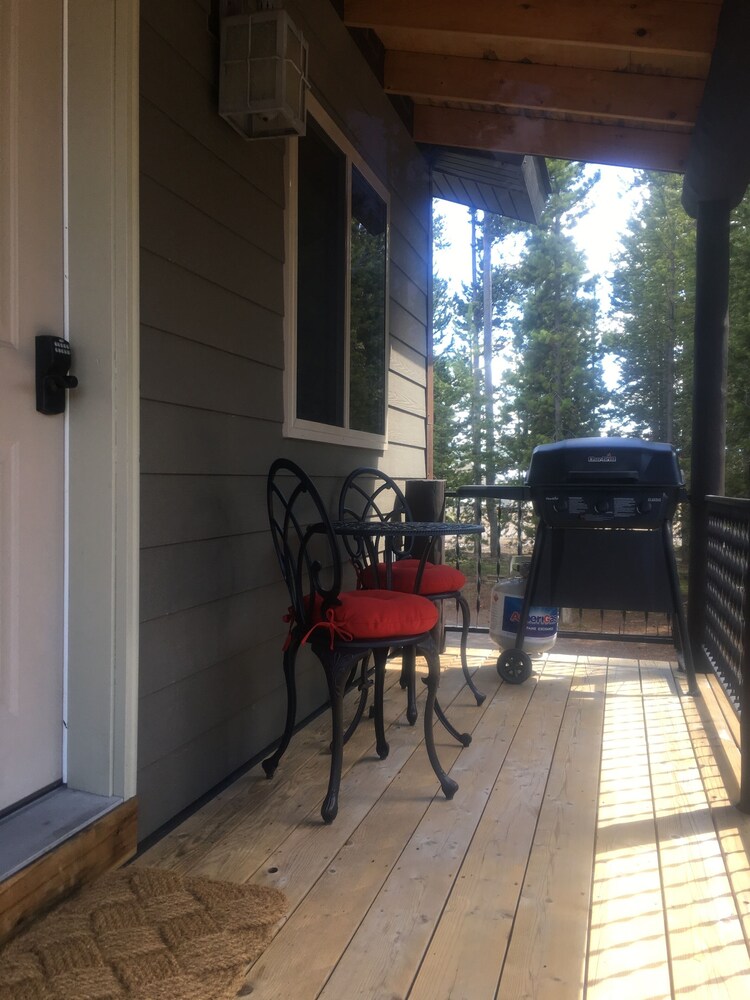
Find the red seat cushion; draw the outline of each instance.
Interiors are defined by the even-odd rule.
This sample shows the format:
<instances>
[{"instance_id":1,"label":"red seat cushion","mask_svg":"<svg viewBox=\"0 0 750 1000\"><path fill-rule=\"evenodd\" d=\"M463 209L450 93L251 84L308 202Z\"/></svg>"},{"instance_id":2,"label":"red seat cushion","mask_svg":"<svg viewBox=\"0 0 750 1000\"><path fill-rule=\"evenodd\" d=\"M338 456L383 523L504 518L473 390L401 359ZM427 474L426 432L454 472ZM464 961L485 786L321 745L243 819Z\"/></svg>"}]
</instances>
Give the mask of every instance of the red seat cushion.
<instances>
[{"instance_id":1,"label":"red seat cushion","mask_svg":"<svg viewBox=\"0 0 750 1000\"><path fill-rule=\"evenodd\" d=\"M461 571L443 564L435 564L428 561L425 565L418 594L425 596L460 591L466 583L466 577ZM404 559L393 563L391 570L391 582L392 590L407 593L413 593L419 564L419 559ZM362 586L368 587L375 583L376 577L372 567L368 567L361 575ZM385 563L379 563L377 569L377 578L380 586L385 588L387 573Z\"/></svg>"},{"instance_id":2,"label":"red seat cushion","mask_svg":"<svg viewBox=\"0 0 750 1000\"><path fill-rule=\"evenodd\" d=\"M360 590L340 593L340 604L328 609L324 618L320 619L307 634L306 640L312 631L319 628L330 628L332 645L335 636L344 641L375 640L419 635L432 629L438 621L438 613L434 604L421 596L386 590Z\"/></svg>"}]
</instances>

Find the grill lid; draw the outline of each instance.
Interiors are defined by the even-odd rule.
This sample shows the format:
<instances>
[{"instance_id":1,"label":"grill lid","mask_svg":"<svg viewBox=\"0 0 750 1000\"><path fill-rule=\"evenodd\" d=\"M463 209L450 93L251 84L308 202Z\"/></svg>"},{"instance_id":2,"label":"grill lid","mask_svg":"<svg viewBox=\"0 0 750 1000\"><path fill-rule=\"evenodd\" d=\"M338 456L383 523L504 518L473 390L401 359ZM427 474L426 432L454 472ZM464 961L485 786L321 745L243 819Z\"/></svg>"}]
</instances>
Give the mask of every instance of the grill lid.
<instances>
[{"instance_id":1,"label":"grill lid","mask_svg":"<svg viewBox=\"0 0 750 1000\"><path fill-rule=\"evenodd\" d=\"M592 437L566 440L538 446L533 451L526 479L528 487L542 486L583 485L599 486L627 484L639 485L683 486L684 482L675 449L671 444L632 438L612 437L608 438Z\"/></svg>"}]
</instances>

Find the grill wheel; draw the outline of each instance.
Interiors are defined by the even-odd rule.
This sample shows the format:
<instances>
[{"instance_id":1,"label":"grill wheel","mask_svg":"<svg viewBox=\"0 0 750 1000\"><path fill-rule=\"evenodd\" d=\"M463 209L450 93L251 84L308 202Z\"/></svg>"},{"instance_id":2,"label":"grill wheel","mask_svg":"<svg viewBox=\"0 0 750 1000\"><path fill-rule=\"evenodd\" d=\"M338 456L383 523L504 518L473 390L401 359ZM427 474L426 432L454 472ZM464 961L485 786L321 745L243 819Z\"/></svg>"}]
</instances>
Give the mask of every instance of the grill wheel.
<instances>
[{"instance_id":1,"label":"grill wheel","mask_svg":"<svg viewBox=\"0 0 750 1000\"><path fill-rule=\"evenodd\" d=\"M532 662L530 656L522 650L513 648L504 651L497 660L497 670L501 678L510 684L521 684L531 676L532 670Z\"/></svg>"}]
</instances>

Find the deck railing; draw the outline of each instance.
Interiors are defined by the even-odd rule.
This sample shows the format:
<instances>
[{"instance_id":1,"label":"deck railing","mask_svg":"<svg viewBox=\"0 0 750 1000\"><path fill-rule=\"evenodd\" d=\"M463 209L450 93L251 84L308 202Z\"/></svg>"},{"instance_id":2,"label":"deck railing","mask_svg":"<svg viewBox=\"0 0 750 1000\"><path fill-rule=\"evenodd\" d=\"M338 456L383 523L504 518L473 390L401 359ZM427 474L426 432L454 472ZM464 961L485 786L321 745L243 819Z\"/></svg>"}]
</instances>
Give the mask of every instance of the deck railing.
<instances>
[{"instance_id":1,"label":"deck railing","mask_svg":"<svg viewBox=\"0 0 750 1000\"><path fill-rule=\"evenodd\" d=\"M731 700L739 709L743 687L743 673L748 651L748 621L749 611L748 575L750 564L750 501L710 496L707 500L708 513L707 590L705 602L705 622L703 642L703 651L722 682Z\"/></svg>"},{"instance_id":2,"label":"deck railing","mask_svg":"<svg viewBox=\"0 0 750 1000\"><path fill-rule=\"evenodd\" d=\"M707 497L708 531L704 630L702 644L702 651L722 683L731 702L740 716L742 757L740 808L750 813L750 695L747 688L750 683L750 500L718 497Z\"/></svg>"}]
</instances>

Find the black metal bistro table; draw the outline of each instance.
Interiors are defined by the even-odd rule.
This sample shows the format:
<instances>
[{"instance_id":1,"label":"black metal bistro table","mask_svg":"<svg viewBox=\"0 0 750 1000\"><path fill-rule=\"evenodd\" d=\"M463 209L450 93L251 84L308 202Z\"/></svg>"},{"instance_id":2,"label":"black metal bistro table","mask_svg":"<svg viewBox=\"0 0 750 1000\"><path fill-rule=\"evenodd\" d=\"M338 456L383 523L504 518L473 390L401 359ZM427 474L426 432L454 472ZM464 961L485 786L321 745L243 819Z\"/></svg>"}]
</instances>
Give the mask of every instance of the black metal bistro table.
<instances>
[{"instance_id":1,"label":"black metal bistro table","mask_svg":"<svg viewBox=\"0 0 750 1000\"><path fill-rule=\"evenodd\" d=\"M393 563L404 549L403 544L399 544L402 539L419 539L426 542L422 549L415 584L414 592L418 593L424 568L438 538L453 535L474 535L483 533L483 525L476 523L442 522L390 521L373 518L365 521L345 520L332 522L336 535L353 537L362 541L366 549L369 564L376 568L381 550L386 567L386 576L387 589L391 587L391 571ZM385 542L381 549L380 541Z\"/></svg>"},{"instance_id":2,"label":"black metal bistro table","mask_svg":"<svg viewBox=\"0 0 750 1000\"><path fill-rule=\"evenodd\" d=\"M333 522L333 530L337 535L359 541L374 580L380 580L379 566L385 564L384 589L392 589L392 568L399 555L409 551L409 545L415 540L422 540L423 544L415 579L413 592L418 593L425 566L438 538L454 535L477 535L483 532L483 525L476 523L396 521L381 520L374 518L368 521L344 520ZM417 718L415 672L415 647L405 650L401 681L401 686L407 690L407 720L412 726ZM458 732L447 719L436 699L435 713L445 728L454 738L467 747L471 741L471 734Z\"/></svg>"}]
</instances>

